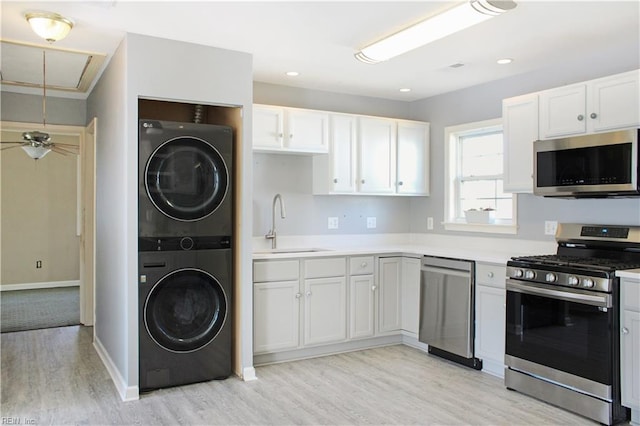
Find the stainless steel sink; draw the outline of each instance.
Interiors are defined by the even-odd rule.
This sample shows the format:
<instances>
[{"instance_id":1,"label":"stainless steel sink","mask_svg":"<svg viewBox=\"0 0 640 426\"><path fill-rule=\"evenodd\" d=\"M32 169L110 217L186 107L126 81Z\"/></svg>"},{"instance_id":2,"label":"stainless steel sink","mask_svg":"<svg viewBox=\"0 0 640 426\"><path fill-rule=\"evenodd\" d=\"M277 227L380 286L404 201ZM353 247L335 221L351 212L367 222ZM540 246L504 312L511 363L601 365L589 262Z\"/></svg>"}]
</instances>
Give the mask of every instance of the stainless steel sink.
<instances>
[{"instance_id":1,"label":"stainless steel sink","mask_svg":"<svg viewBox=\"0 0 640 426\"><path fill-rule=\"evenodd\" d=\"M329 251L329 249L317 248L283 248L279 249L272 249L260 250L254 251L254 254L286 254L305 253L320 252L325 251Z\"/></svg>"}]
</instances>

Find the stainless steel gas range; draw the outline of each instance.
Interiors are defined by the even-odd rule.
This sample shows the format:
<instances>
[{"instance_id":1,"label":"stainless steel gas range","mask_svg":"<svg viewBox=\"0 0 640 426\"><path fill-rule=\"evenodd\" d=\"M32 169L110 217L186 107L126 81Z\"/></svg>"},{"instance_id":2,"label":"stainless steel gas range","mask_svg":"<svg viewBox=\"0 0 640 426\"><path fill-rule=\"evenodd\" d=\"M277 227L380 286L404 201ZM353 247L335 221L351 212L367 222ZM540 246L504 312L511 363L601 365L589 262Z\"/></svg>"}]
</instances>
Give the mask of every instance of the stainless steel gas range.
<instances>
[{"instance_id":1,"label":"stainless steel gas range","mask_svg":"<svg viewBox=\"0 0 640 426\"><path fill-rule=\"evenodd\" d=\"M507 387L540 399L608 425L628 419L629 410L620 405L619 306L619 280L615 275L615 271L640 267L640 227L567 224L560 224L556 234L557 254L540 256L516 257L507 262L507 280L505 382Z\"/></svg>"}]
</instances>

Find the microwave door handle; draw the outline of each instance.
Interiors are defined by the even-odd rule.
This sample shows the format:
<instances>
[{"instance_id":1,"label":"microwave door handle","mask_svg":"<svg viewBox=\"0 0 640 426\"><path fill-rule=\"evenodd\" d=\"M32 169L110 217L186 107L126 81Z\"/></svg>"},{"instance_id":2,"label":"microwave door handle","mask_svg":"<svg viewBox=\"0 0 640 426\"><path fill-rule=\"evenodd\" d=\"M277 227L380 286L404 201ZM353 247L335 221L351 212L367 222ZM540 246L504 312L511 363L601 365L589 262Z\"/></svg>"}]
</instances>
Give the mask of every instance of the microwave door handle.
<instances>
[{"instance_id":1,"label":"microwave door handle","mask_svg":"<svg viewBox=\"0 0 640 426\"><path fill-rule=\"evenodd\" d=\"M553 298L566 301L586 304L594 306L609 308L613 306L611 300L611 295L607 294L603 295L595 294L576 293L574 292L551 289L539 287L534 284L528 284L524 285L511 279L507 279L506 284L506 290L521 293Z\"/></svg>"}]
</instances>

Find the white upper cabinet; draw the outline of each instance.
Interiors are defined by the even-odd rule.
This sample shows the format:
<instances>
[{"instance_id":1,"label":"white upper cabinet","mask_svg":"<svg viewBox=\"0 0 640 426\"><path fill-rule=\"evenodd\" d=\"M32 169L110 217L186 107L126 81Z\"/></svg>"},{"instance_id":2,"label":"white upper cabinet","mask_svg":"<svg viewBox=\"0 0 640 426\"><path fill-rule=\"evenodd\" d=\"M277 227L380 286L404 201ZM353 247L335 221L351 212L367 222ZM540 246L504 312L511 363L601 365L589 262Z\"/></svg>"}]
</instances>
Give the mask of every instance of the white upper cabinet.
<instances>
[{"instance_id":1,"label":"white upper cabinet","mask_svg":"<svg viewBox=\"0 0 640 426\"><path fill-rule=\"evenodd\" d=\"M356 130L357 120L355 116L334 114L330 118L330 146L328 160L328 166L330 171L328 182L324 182L330 186L329 192L338 193L352 193L356 191L356 171L357 164L356 157L357 151Z\"/></svg>"},{"instance_id":2,"label":"white upper cabinet","mask_svg":"<svg viewBox=\"0 0 640 426\"><path fill-rule=\"evenodd\" d=\"M504 164L504 192L533 193L533 142L538 139L538 94L534 93L503 100L503 104Z\"/></svg>"},{"instance_id":3,"label":"white upper cabinet","mask_svg":"<svg viewBox=\"0 0 640 426\"><path fill-rule=\"evenodd\" d=\"M566 136L601 132L640 126L640 99L639 70L634 71L540 92L540 112L539 133L541 139L547 139Z\"/></svg>"},{"instance_id":4,"label":"white upper cabinet","mask_svg":"<svg viewBox=\"0 0 640 426\"><path fill-rule=\"evenodd\" d=\"M430 126L429 123L406 121L397 121L397 173L396 190L398 194L415 195L429 195L429 130Z\"/></svg>"},{"instance_id":5,"label":"white upper cabinet","mask_svg":"<svg viewBox=\"0 0 640 426\"><path fill-rule=\"evenodd\" d=\"M329 116L328 112L266 105L253 105L253 148L258 151L277 152L328 153Z\"/></svg>"},{"instance_id":6,"label":"white upper cabinet","mask_svg":"<svg viewBox=\"0 0 640 426\"><path fill-rule=\"evenodd\" d=\"M359 173L358 188L360 192L369 193L394 193L396 184L396 120L373 117L360 117L358 121L358 140L359 160L358 165Z\"/></svg>"}]
</instances>

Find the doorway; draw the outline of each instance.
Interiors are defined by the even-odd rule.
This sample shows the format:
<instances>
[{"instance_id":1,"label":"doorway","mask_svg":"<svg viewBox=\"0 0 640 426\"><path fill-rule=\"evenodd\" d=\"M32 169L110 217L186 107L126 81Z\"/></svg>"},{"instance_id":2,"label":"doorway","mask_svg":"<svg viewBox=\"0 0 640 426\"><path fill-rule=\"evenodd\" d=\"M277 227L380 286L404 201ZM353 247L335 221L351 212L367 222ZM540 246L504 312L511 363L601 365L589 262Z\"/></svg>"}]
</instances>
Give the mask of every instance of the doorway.
<instances>
[{"instance_id":1,"label":"doorway","mask_svg":"<svg viewBox=\"0 0 640 426\"><path fill-rule=\"evenodd\" d=\"M0 289L5 300L14 299L23 303L21 311L32 306L36 310L28 317L42 316L33 328L47 327L47 312L37 311L36 305L48 306L47 301L66 310L76 309L77 322L86 325L93 325L93 297L95 213L95 119L88 127L48 125L46 129L54 142L78 145L78 155L63 155L51 152L39 160L32 160L19 147L0 150ZM2 140L21 140L22 132L42 127L35 123L2 122ZM51 326L68 325L69 319L52 315ZM26 330L31 326L25 323Z\"/></svg>"}]
</instances>

